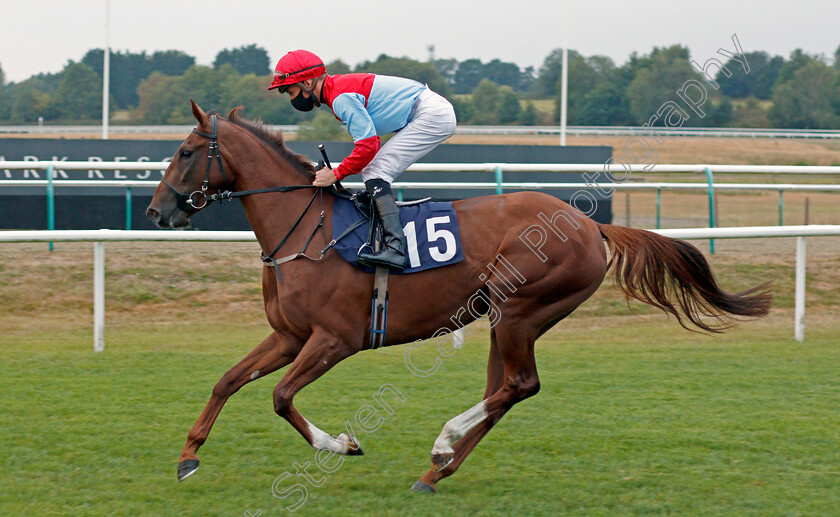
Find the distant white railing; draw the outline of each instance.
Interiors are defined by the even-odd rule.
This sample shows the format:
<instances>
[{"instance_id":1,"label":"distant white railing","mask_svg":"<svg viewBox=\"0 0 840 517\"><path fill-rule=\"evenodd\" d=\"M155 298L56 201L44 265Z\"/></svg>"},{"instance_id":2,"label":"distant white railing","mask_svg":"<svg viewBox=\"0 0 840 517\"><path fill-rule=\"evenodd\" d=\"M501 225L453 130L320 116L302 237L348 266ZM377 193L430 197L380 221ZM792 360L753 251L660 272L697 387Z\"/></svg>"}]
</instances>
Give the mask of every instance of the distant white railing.
<instances>
[{"instance_id":1,"label":"distant white railing","mask_svg":"<svg viewBox=\"0 0 840 517\"><path fill-rule=\"evenodd\" d=\"M650 128L627 126L567 126L566 131L567 135L586 136L635 136L655 132L663 136L735 138L786 138L831 139L840 138L840 130L822 129L731 128L658 127ZM5 134L55 135L60 134L83 135L101 135L102 125L10 125L0 127L0 137ZM469 135L512 135L532 134L559 135L561 130L560 126L477 126L461 125L456 128L455 133ZM195 125L109 125L109 133L114 134L187 134L193 129ZM273 125L272 129L278 129L288 134L296 134L300 127L296 125Z\"/></svg>"},{"instance_id":2,"label":"distant white railing","mask_svg":"<svg viewBox=\"0 0 840 517\"><path fill-rule=\"evenodd\" d=\"M729 138L786 138L831 139L840 138L840 130L820 129L781 129L759 128L703 128L681 127L659 127L651 128L627 126L569 126L566 131L567 135L584 136L631 136L648 135L655 132L664 137L706 137ZM561 130L559 126L459 126L456 130L456 134L514 135L529 134L536 134L559 135Z\"/></svg>"},{"instance_id":3,"label":"distant white railing","mask_svg":"<svg viewBox=\"0 0 840 517\"><path fill-rule=\"evenodd\" d=\"M679 173L704 173L708 168L717 173L802 174L840 174L840 166L755 165L709 164L653 164L635 163L627 164L625 168L617 161L609 168L614 175L619 176L625 172L652 173L668 172ZM576 172L605 173L605 163L574 164L564 163L489 163L416 163L407 168L408 172L487 172L494 173L500 168L505 172ZM138 171L152 170L163 171L169 166L169 161L150 162L60 161L42 161L0 161L0 171L5 169L14 170L29 169L46 170L51 167L55 170L129 170Z\"/></svg>"},{"instance_id":4,"label":"distant white railing","mask_svg":"<svg viewBox=\"0 0 840 517\"><path fill-rule=\"evenodd\" d=\"M547 164L479 163L456 164L448 163L415 163L408 168L408 172L485 172L494 174L494 181L474 182L421 182L399 181L392 183L398 199L403 200L404 190L417 189L494 189L497 194L512 190L530 190L553 189L596 190L602 193L612 189L625 191L656 190L656 229L661 227L661 190L705 190L708 194L708 227L716 227L714 194L716 190L757 190L778 192L778 215L779 225L783 224L784 203L783 196L784 191L813 191L840 192L840 183L826 184L777 184L715 183L714 173L743 174L840 175L840 166L717 165L697 164L611 164L612 181L605 172L605 164ZM118 179L110 180L102 179L90 180L68 179L65 170L113 171L116 178L119 171L165 171L170 162L14 161L0 161L0 175L5 172L8 178L10 170L45 171L45 179L31 172L33 179L0 179L0 187L47 187L47 213L48 229L54 229L54 187L125 187L126 205L126 229L132 229L132 188L156 188L159 181ZM504 182L504 172L558 172L583 173L583 182ZM620 181L635 173L701 173L705 175L706 183L642 182ZM350 181L343 184L351 188L363 188L363 183ZM714 241L710 250L714 254Z\"/></svg>"},{"instance_id":5,"label":"distant white railing","mask_svg":"<svg viewBox=\"0 0 840 517\"><path fill-rule=\"evenodd\" d=\"M54 135L102 135L102 125L9 125L0 127L0 138L5 134ZM108 130L111 135L128 134L160 135L165 134L188 134L195 128L195 124L187 125L109 125ZM295 125L278 125L273 127L287 133L296 133L299 127Z\"/></svg>"},{"instance_id":6,"label":"distant white railing","mask_svg":"<svg viewBox=\"0 0 840 517\"><path fill-rule=\"evenodd\" d=\"M662 189L667 190L707 190L709 184L703 183L648 182L591 184L570 182L504 182L500 184L493 182L413 182L397 181L392 184L393 189L427 189L431 190L450 189L479 190L494 189L500 186L504 190L580 189L613 189L625 191ZM840 191L840 184L799 184L773 183L765 184L743 183L715 183L713 187L717 190L825 191ZM160 182L145 180L55 180L51 183L56 187L137 187L156 188ZM0 187L43 187L49 185L49 180L0 180ZM363 182L341 182L345 187L356 188L363 188Z\"/></svg>"},{"instance_id":7,"label":"distant white railing","mask_svg":"<svg viewBox=\"0 0 840 517\"><path fill-rule=\"evenodd\" d=\"M153 230L140 231L116 230L56 230L50 231L0 231L0 242L35 242L94 241L94 351L104 351L105 281L105 242L124 241L204 241L249 242L256 241L255 233L248 231L175 231ZM659 234L678 239L713 239L736 238L796 237L794 336L797 341L804 341L805 291L806 268L805 237L840 236L840 225L814 225L808 226L717 228L704 228L652 230Z\"/></svg>"}]
</instances>

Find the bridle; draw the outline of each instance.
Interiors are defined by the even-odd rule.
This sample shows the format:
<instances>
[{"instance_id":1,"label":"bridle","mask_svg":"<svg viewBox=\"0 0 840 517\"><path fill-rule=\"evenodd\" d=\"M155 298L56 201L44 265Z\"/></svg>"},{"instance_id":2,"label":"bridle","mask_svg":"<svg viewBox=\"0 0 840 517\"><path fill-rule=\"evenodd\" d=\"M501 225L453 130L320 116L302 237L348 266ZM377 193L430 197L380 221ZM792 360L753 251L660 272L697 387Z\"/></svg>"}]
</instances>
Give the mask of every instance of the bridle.
<instances>
[{"instance_id":1,"label":"bridle","mask_svg":"<svg viewBox=\"0 0 840 517\"><path fill-rule=\"evenodd\" d=\"M171 190L176 197L177 206L184 212L188 212L201 209L205 207L214 200L214 196L208 196L207 192L209 185L209 175L214 157L218 163L219 169L228 192L233 188L228 181L224 171L223 165L217 139L218 131L218 118L216 114L211 114L211 133L206 133L198 130L197 128L193 129L193 133L209 139L208 154L205 172L205 177L200 190L194 191L188 195L181 193L163 177L162 180L167 187Z\"/></svg>"},{"instance_id":2,"label":"bridle","mask_svg":"<svg viewBox=\"0 0 840 517\"><path fill-rule=\"evenodd\" d=\"M207 162L205 170L205 177L200 190L194 191L188 195L181 193L163 177L162 182L171 190L176 197L177 206L184 212L190 212L202 209L214 201L230 200L249 195L273 192L286 192L304 189L316 189L308 203L296 221L272 252L267 254L261 253L260 258L266 266L274 266L277 275L278 283L282 283L278 265L301 257L316 261L321 260L328 251L334 246L338 239L331 240L326 247L321 250L318 259L307 256L305 252L318 230L323 228L324 215L323 204L323 188L312 185L290 185L234 192L225 174L218 144L218 118L216 114L211 114L211 133L206 133L193 128L194 133L210 139ZM286 242L300 223L319 194L321 195L321 203L322 207L318 223L310 235L300 252L276 260L274 256ZM216 160L227 190L220 190L213 194L206 194L209 187L209 176L214 157Z\"/></svg>"}]
</instances>

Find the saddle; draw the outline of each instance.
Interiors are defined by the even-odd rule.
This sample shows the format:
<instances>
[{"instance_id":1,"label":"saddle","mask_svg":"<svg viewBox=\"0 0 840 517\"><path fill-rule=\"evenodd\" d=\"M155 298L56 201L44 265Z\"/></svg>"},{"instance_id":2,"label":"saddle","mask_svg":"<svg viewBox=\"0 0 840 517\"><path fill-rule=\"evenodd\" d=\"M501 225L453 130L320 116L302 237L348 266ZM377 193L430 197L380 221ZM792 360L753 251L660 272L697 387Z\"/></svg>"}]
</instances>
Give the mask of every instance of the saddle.
<instances>
[{"instance_id":1,"label":"saddle","mask_svg":"<svg viewBox=\"0 0 840 517\"><path fill-rule=\"evenodd\" d=\"M378 250L382 244L382 227L370 196L366 190L357 190L347 189L340 184L340 182L336 182L333 186L333 194L337 197L351 201L354 205L361 218L333 240L330 244L333 245L357 228L366 224L369 224L370 229L366 243L359 248L360 251L366 248ZM421 199L409 201L396 201L397 207L415 206L430 201L432 197L427 197Z\"/></svg>"},{"instance_id":2,"label":"saddle","mask_svg":"<svg viewBox=\"0 0 840 517\"><path fill-rule=\"evenodd\" d=\"M361 209L365 206L368 210L372 207L369 193L365 189L358 190L352 189L348 189L342 186L339 181L333 184L333 194L339 197L352 201ZM427 197L421 199L409 201L396 201L396 206L411 206L418 205L431 200L431 197Z\"/></svg>"}]
</instances>

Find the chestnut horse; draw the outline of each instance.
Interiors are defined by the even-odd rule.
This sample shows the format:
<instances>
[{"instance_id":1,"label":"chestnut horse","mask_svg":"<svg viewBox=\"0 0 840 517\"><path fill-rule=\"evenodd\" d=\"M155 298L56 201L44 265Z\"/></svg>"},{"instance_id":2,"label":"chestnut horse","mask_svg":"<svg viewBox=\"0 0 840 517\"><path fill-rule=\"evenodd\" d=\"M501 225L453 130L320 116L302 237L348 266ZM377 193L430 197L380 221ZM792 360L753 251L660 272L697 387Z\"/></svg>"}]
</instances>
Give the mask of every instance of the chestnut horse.
<instances>
[{"instance_id":1,"label":"chestnut horse","mask_svg":"<svg viewBox=\"0 0 840 517\"><path fill-rule=\"evenodd\" d=\"M445 424L432 449L432 467L411 488L434 493L438 481L453 474L471 451L514 404L536 394L540 388L533 346L538 338L590 297L600 286L611 266L622 293L673 314L681 325L714 332L728 328L736 317L759 317L767 314L771 298L764 284L734 295L719 288L702 253L690 244L637 229L598 224L560 200L542 193L524 192L454 201L465 260L449 266L390 277L388 346L429 338L455 321L459 327L488 314L492 317L486 387L482 401ZM290 258L264 268L262 283L266 316L273 331L267 338L222 376L188 438L179 460L178 479L182 480L198 468L197 450L206 440L214 422L228 398L246 384L291 364L273 392L274 409L315 448L350 455L363 453L357 441L344 433L334 438L311 423L292 405L295 394L341 361L366 348L370 334L373 275L355 268L333 251L318 255L330 239L333 190L312 188L313 166L303 157L287 149L280 134L230 111L227 120L205 113L193 102L192 111L199 124L177 150L145 213L160 228L187 228L190 216L202 208L211 191L226 188L243 195L240 199L264 255ZM276 186L297 186L278 193ZM612 255L608 263L604 240Z\"/></svg>"}]
</instances>

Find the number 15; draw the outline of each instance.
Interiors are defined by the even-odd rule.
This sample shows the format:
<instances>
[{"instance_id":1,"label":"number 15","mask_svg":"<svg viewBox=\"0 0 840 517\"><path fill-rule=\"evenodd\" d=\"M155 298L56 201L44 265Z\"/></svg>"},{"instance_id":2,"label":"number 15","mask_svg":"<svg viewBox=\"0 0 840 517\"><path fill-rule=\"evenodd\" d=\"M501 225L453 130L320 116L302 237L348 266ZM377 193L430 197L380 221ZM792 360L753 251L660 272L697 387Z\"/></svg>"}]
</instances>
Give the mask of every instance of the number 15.
<instances>
[{"instance_id":1,"label":"number 15","mask_svg":"<svg viewBox=\"0 0 840 517\"><path fill-rule=\"evenodd\" d=\"M439 216L430 218L426 220L426 227L427 239L430 245L428 250L432 259L437 262L446 262L456 255L457 249L455 238L451 231L444 229L436 229L435 225L446 224L450 222L450 216ZM421 265L418 249L418 244L414 220L405 225L403 229L406 237L410 267L415 268ZM444 239L442 250L440 245L430 246L435 241L440 239Z\"/></svg>"}]
</instances>

